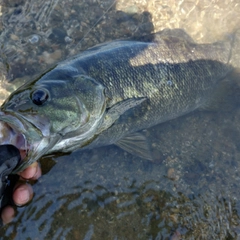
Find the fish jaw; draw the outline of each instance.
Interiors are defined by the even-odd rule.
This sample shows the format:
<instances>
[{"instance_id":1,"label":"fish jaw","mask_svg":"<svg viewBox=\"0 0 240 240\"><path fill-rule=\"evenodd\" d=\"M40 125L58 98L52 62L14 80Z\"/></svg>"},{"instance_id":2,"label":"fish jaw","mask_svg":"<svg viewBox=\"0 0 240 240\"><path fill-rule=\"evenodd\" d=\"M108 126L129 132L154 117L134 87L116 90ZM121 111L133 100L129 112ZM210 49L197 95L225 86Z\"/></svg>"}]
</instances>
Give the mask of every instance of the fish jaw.
<instances>
[{"instance_id":1,"label":"fish jaw","mask_svg":"<svg viewBox=\"0 0 240 240\"><path fill-rule=\"evenodd\" d=\"M14 173L19 172L23 170L31 164L39 159L42 155L46 154L49 149L52 145L50 142L51 139L47 137L42 135L41 131L32 125L31 123L12 114L0 112L0 144L11 144L18 148L20 152L21 156L21 161L17 167L13 172Z\"/></svg>"}]
</instances>

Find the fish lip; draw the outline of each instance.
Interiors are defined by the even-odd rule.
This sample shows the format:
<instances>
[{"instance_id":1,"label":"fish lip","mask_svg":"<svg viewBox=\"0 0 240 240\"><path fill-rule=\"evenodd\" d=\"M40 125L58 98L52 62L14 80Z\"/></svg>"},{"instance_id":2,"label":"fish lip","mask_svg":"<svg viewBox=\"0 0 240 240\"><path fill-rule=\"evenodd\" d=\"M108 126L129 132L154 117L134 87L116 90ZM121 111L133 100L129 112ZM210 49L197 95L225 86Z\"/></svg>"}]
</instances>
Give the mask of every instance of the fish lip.
<instances>
[{"instance_id":1,"label":"fish lip","mask_svg":"<svg viewBox=\"0 0 240 240\"><path fill-rule=\"evenodd\" d=\"M11 114L7 114L2 112L0 112L0 121L4 122L5 123L13 128L14 130L23 134L25 133L27 128L26 127L22 121L20 121L20 119L16 117ZM17 130L18 129L20 130Z\"/></svg>"}]
</instances>

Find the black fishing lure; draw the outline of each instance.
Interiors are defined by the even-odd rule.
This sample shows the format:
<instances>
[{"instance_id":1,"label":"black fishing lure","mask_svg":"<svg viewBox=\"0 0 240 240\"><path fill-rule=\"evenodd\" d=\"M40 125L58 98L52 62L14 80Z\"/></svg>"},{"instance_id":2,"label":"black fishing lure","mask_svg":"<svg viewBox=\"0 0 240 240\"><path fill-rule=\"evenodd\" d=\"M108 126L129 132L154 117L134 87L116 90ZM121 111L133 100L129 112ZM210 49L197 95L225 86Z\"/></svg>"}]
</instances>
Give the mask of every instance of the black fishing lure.
<instances>
[{"instance_id":1,"label":"black fishing lure","mask_svg":"<svg viewBox=\"0 0 240 240\"><path fill-rule=\"evenodd\" d=\"M3 207L9 204L11 205L13 188L15 184L18 179L18 175L13 175L9 176L16 167L20 161L21 159L20 153L18 149L14 146L9 144L7 145L0 145L0 211L1 211ZM0 218L0 226L2 225L2 221Z\"/></svg>"}]
</instances>

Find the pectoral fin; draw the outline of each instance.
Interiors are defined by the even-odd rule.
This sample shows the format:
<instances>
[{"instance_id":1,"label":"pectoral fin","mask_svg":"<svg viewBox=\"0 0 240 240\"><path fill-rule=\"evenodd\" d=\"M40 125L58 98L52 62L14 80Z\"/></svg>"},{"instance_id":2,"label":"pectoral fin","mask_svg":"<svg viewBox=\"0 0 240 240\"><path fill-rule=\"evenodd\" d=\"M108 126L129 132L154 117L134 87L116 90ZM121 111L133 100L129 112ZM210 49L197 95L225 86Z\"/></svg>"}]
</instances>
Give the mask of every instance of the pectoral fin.
<instances>
[{"instance_id":1,"label":"pectoral fin","mask_svg":"<svg viewBox=\"0 0 240 240\"><path fill-rule=\"evenodd\" d=\"M144 97L140 97L142 98L133 98L127 99L116 104L111 107L108 112L108 115L111 115L114 120L114 118L116 119L128 110L133 108L139 105L146 100L148 99Z\"/></svg>"},{"instance_id":2,"label":"pectoral fin","mask_svg":"<svg viewBox=\"0 0 240 240\"><path fill-rule=\"evenodd\" d=\"M153 160L149 145L146 138L143 134L139 133L133 133L121 139L116 143L115 144L119 147L130 153L134 155L136 155L144 159Z\"/></svg>"},{"instance_id":3,"label":"pectoral fin","mask_svg":"<svg viewBox=\"0 0 240 240\"><path fill-rule=\"evenodd\" d=\"M117 103L110 108L109 109L106 114L104 118L104 120L98 132L99 133L107 129L122 115L127 111L139 105L148 99L143 97L141 98L135 98L127 99L123 101Z\"/></svg>"}]
</instances>

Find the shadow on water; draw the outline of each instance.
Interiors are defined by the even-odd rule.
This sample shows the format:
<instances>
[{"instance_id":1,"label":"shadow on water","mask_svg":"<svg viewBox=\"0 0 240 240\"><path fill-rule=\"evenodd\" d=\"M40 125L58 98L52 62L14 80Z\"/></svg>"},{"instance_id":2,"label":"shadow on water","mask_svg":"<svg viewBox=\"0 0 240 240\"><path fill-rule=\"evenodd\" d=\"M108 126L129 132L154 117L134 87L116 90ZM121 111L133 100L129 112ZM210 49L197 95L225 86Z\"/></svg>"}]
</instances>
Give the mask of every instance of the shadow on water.
<instances>
[{"instance_id":1,"label":"shadow on water","mask_svg":"<svg viewBox=\"0 0 240 240\"><path fill-rule=\"evenodd\" d=\"M45 174L33 186L35 195L32 202L23 208L18 208L14 221L0 230L1 239L168 239L237 239L240 234L239 224L240 196L238 189L240 180L239 174L240 140L240 109L236 107L231 111L207 112L196 112L144 131L151 144L155 162L146 161L112 146L60 156L44 157L41 162ZM126 12L114 10L113 1L83 1L79 2L49 1L34 3L30 1L4 1L5 12L2 17L1 42L6 63L12 63L7 69L9 75L15 78L39 73L55 62L65 58L97 43L113 39L141 35L153 31L150 12L139 14L134 6ZM99 23L86 37L85 34L99 19ZM42 3L43 14L36 10ZM63 13L64 7L73 11ZM16 46L22 44L16 53ZM19 38L17 29L22 33ZM23 55L25 51L32 54ZM43 63L39 70L39 62ZM94 14L89 14L90 9Z\"/></svg>"}]
</instances>

